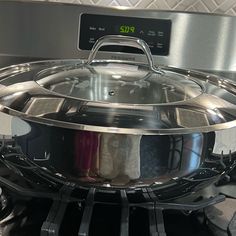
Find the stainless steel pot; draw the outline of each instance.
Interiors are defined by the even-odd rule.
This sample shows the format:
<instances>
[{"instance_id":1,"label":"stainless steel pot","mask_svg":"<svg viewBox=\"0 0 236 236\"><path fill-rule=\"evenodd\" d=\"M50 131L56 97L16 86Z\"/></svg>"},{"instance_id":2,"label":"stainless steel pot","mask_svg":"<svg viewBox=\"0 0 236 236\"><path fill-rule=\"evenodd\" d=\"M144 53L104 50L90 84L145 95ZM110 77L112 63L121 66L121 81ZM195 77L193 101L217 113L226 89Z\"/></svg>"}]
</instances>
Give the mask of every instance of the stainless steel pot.
<instances>
[{"instance_id":1,"label":"stainless steel pot","mask_svg":"<svg viewBox=\"0 0 236 236\"><path fill-rule=\"evenodd\" d=\"M149 187L158 192L159 199L164 199L178 197L195 191L217 180L232 169L236 161L236 153L229 148L222 152L214 153L218 135L228 139L232 134L221 130L232 130L236 125L236 87L234 83L216 76L192 71L168 67L155 67L149 48L145 42L136 38L121 36L105 36L97 41L93 48L87 61L79 60L58 60L35 62L17 65L5 68L0 71L0 119L3 121L0 126L1 142L1 161L10 168L19 174L27 176L28 172L36 172L42 176L63 182L71 182L89 187L137 189L144 187ZM94 60L96 54L100 47L108 45L118 45L135 47L141 49L147 57L148 65L129 61Z\"/></svg>"}]
</instances>

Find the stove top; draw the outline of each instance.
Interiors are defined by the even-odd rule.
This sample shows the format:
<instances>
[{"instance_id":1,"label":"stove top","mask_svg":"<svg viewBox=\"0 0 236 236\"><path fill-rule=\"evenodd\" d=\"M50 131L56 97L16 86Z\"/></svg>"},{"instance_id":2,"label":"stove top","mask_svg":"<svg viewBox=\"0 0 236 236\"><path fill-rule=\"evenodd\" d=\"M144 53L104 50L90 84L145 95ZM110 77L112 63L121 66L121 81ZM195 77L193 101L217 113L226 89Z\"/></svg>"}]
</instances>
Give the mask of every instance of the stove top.
<instances>
[{"instance_id":1,"label":"stove top","mask_svg":"<svg viewBox=\"0 0 236 236\"><path fill-rule=\"evenodd\" d=\"M167 198L165 191L158 195L152 188L142 187L134 189L104 189L86 186L82 186L67 182L61 182L57 179L50 176L45 172L41 173L37 168L24 161L24 158L17 158L17 162L13 161L18 149L17 145L10 151L2 146L0 151L2 158L0 164L0 185L1 189L0 194L0 223L1 235L6 236L22 235L59 236L65 235L94 236L102 235L106 236L114 235L127 236L140 235L173 236L184 235L202 236L206 235L213 236L235 236L236 224L236 193L235 189L236 181L236 170L231 170L230 175L225 175L220 179L216 185L212 185L208 188L189 195L183 193L181 198ZM188 188L188 180L184 185L183 190Z\"/></svg>"},{"instance_id":2,"label":"stove top","mask_svg":"<svg viewBox=\"0 0 236 236\"><path fill-rule=\"evenodd\" d=\"M176 200L171 199L163 201L167 194L163 193L163 200L148 188L141 188L135 191L115 190L104 190L93 188L78 187L72 184L59 183L45 175L41 175L39 171L17 159L17 169L11 164L14 156L10 155L9 159L5 159L5 164L0 161L0 236L30 236L34 235L47 236L109 236L140 236L236 236L236 170L231 172L231 176L227 176L216 184L205 190L196 194ZM198 14L194 13L167 12L151 10L113 9L82 5L52 3L48 2L12 1L0 1L0 30L5 33L0 35L0 67L22 62L54 58L88 58L89 51L86 47L91 47L97 37L114 33L121 18L130 23L130 15L135 20L132 25L141 25L140 36L152 46L154 41L156 46L154 60L156 64L171 65L175 67L195 69L220 75L226 78L236 81L235 63L236 59L234 52L236 36L236 18L217 15ZM139 54L122 52L117 53L113 50L99 53L98 59L128 60L144 62L146 58ZM150 35L149 29L150 23L150 17L159 25L171 22L171 27L167 33L160 29L156 36ZM103 21L109 25L109 32L101 31ZM83 20L87 17L99 19L91 22ZM114 19L117 24L111 24L108 19ZM187 189L189 180L183 183ZM83 35L84 29L89 33Z\"/></svg>"},{"instance_id":3,"label":"stove top","mask_svg":"<svg viewBox=\"0 0 236 236\"><path fill-rule=\"evenodd\" d=\"M183 236L187 235L198 236L221 236L225 235L234 236L236 231L235 224L236 220L235 213L233 218L228 221L228 225L216 230L216 226L209 215L205 213L206 209L201 209L197 211L163 210L148 206L130 206L111 204L92 204L77 202L55 201L47 199L34 198L30 199L22 199L17 197L13 198L2 194L2 207L0 225L0 229L1 235L22 236L39 235L44 236L55 235L66 235L71 236L75 235L84 236L88 235L93 236L102 235L106 236L111 235L117 236L134 235L149 235L172 236ZM236 200L226 198L225 202L234 201L234 205ZM217 205L210 207L217 211Z\"/></svg>"},{"instance_id":4,"label":"stove top","mask_svg":"<svg viewBox=\"0 0 236 236\"><path fill-rule=\"evenodd\" d=\"M172 236L236 236L236 206L234 172L229 180L224 179L219 182L219 186L209 188L195 195L188 196L179 200L171 200L167 202L159 201L150 189L144 188L139 190L139 198L136 199L133 194L124 190L109 191L92 188L88 189L79 189L72 184L64 185L60 187L59 192L53 192L46 194L42 192L33 190L32 183L17 175L2 164L0 165L2 176L0 180L1 184L0 199L1 206L0 217L0 235L7 236L29 236L33 235L48 236L60 236L64 235L71 236L77 235L82 236L114 235L125 236L141 235ZM27 193L26 187L29 189Z\"/></svg>"},{"instance_id":5,"label":"stove top","mask_svg":"<svg viewBox=\"0 0 236 236\"><path fill-rule=\"evenodd\" d=\"M9 216L1 220L1 235L21 236L22 235L39 235L43 236L50 235L66 235L70 236L75 235L83 236L88 235L93 236L102 235L106 236L107 235L132 235L154 235L183 236L187 235L200 236L209 236L213 235L207 226L205 222L202 222L204 218L203 212L194 213L187 215L182 212L170 210L164 211L165 231L162 224L163 231L157 231L155 221L156 221L153 210L140 207L131 207L129 210L129 228L126 230L124 222L121 228L121 208L116 205L95 205L93 208L93 212L90 221L90 225L87 233L86 228L87 221L83 221L85 209L84 205L77 202L69 203L66 207L64 215L60 215L61 219L61 223L59 229L58 227L50 216L49 212L56 206L49 200L31 199L30 201L24 201L16 200Z\"/></svg>"}]
</instances>

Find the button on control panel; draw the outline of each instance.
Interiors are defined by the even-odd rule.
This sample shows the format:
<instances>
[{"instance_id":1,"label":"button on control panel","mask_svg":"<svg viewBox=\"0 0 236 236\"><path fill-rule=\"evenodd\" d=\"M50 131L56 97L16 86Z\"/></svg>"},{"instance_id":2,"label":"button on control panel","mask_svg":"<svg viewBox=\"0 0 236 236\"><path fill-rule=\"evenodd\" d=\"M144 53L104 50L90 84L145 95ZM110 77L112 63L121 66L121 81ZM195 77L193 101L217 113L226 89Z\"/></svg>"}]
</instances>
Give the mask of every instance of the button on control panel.
<instances>
[{"instance_id":1,"label":"button on control panel","mask_svg":"<svg viewBox=\"0 0 236 236\"><path fill-rule=\"evenodd\" d=\"M158 19L140 18L130 17L114 16L106 15L86 14L82 14L81 16L79 37L78 44L78 48L82 50L90 50L97 39L105 35L123 35L137 37L143 39L149 46L153 55L169 55L170 40L171 24L171 20L165 19ZM106 46L100 49L106 51L122 52L133 53L141 53L140 49L118 46Z\"/></svg>"}]
</instances>

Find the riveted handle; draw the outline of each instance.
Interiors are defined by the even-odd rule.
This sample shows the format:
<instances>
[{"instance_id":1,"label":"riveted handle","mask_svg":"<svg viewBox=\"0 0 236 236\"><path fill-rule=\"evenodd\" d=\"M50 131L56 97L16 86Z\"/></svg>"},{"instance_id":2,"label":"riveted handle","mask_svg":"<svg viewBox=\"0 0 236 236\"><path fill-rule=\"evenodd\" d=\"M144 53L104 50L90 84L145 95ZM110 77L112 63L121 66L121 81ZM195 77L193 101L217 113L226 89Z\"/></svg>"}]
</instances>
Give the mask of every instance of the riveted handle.
<instances>
[{"instance_id":1,"label":"riveted handle","mask_svg":"<svg viewBox=\"0 0 236 236\"><path fill-rule=\"evenodd\" d=\"M155 67L150 49L146 42L144 40L134 37L125 36L119 35L107 35L98 39L93 46L89 55L87 62L88 65L91 64L95 57L98 51L101 47L110 45L127 46L141 49L144 53L146 56L150 69L156 72L161 73L161 71L160 69Z\"/></svg>"}]
</instances>

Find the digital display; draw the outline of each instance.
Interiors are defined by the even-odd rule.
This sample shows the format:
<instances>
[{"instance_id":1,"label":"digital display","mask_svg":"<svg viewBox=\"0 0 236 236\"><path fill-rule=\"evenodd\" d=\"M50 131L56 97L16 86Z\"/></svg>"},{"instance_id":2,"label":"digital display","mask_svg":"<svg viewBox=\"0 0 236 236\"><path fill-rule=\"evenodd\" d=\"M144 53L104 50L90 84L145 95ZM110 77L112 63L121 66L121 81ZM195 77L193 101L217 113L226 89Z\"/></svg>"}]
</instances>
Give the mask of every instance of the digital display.
<instances>
[{"instance_id":1,"label":"digital display","mask_svg":"<svg viewBox=\"0 0 236 236\"><path fill-rule=\"evenodd\" d=\"M86 13L81 15L79 28L78 49L81 50L90 50L96 41L96 40L105 35L122 35L136 37L144 40L148 45L153 55L168 55L169 53L170 42L171 26L171 19L160 19L144 18L132 17L118 16L108 15L86 14ZM101 48L100 51L120 52L136 54L143 53L137 48L118 45L108 45Z\"/></svg>"},{"instance_id":2,"label":"digital display","mask_svg":"<svg viewBox=\"0 0 236 236\"><path fill-rule=\"evenodd\" d=\"M135 33L136 29L135 26L127 25L121 25L119 28L119 32L122 33Z\"/></svg>"}]
</instances>

